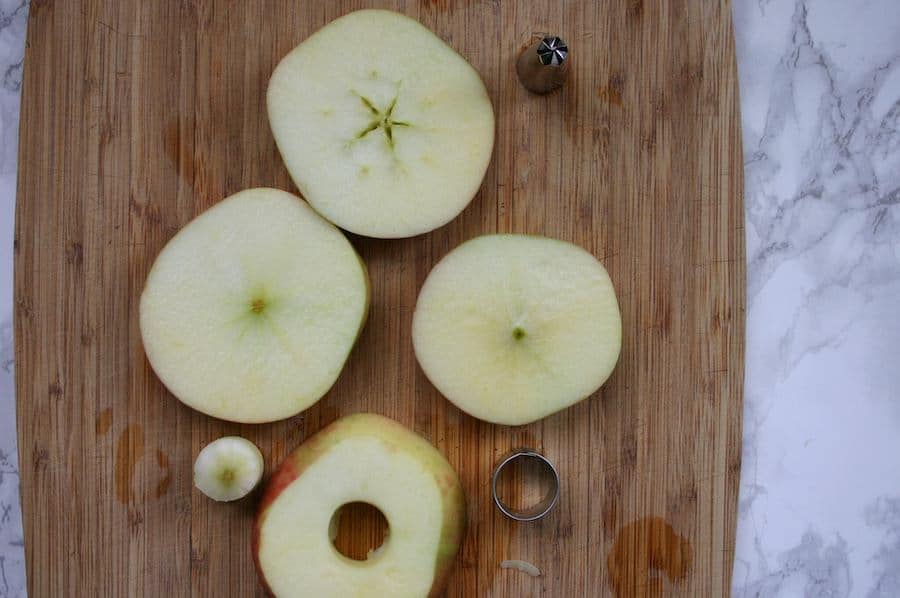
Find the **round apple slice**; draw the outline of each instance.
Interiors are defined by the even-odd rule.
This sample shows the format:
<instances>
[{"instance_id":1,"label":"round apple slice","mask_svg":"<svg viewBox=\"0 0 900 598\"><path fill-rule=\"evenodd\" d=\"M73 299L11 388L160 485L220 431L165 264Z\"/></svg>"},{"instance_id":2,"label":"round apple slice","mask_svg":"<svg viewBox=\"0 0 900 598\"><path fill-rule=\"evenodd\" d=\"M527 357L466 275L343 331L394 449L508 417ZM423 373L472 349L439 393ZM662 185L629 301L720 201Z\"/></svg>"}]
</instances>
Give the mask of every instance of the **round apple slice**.
<instances>
[{"instance_id":1,"label":"round apple slice","mask_svg":"<svg viewBox=\"0 0 900 598\"><path fill-rule=\"evenodd\" d=\"M253 551L259 575L270 594L281 597L342 598L351 596L420 597L441 595L466 527L466 501L458 476L443 456L426 440L393 420L373 414L356 414L339 420L313 436L287 457L268 484L260 504L253 534ZM390 528L384 544L362 561L345 558L332 543L333 519L344 504L366 502L382 512Z\"/></svg>"},{"instance_id":2,"label":"round apple slice","mask_svg":"<svg viewBox=\"0 0 900 598\"><path fill-rule=\"evenodd\" d=\"M303 196L322 215L344 229L366 236L385 238L407 237L430 231L450 221L463 210L477 192L489 162L494 140L494 114L483 81L469 63L424 26L406 16L386 10L360 10L334 20L304 41L280 62L269 81L267 104L272 131L287 168Z\"/></svg>"},{"instance_id":3,"label":"round apple slice","mask_svg":"<svg viewBox=\"0 0 900 598\"><path fill-rule=\"evenodd\" d=\"M194 464L194 484L202 492L211 499L224 502L237 500L247 495L257 486L263 475L264 463L262 455L257 446L243 437L229 436L217 439L206 445L199 453Z\"/></svg>"},{"instance_id":4,"label":"round apple slice","mask_svg":"<svg viewBox=\"0 0 900 598\"><path fill-rule=\"evenodd\" d=\"M140 302L140 326L145 352L155 372L174 395L190 407L222 419L247 423L268 422L292 416L316 402L334 384L362 327L368 309L368 280L364 265L346 238L300 199L288 193L273 189L250 189L229 197L191 221L163 248L149 274Z\"/></svg>"},{"instance_id":5,"label":"round apple slice","mask_svg":"<svg viewBox=\"0 0 900 598\"><path fill-rule=\"evenodd\" d=\"M490 422L512 425L529 423L574 404L596 391L608 378L617 362L621 344L621 321L617 300L608 273L595 257L576 245L548 238L519 235L491 235L470 240L451 252L433 268L420 291L413 319L412 333L416 356L428 378L444 396L467 413Z\"/></svg>"}]
</instances>

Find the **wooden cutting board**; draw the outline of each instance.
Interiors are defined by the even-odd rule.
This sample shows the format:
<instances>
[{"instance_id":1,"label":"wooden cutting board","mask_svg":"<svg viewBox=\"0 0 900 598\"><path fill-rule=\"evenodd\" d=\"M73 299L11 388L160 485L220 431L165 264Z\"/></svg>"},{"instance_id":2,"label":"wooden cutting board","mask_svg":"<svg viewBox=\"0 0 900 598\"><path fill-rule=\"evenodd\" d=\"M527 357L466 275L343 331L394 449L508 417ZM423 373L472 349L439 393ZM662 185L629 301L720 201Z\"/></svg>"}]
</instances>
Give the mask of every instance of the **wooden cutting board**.
<instances>
[{"instance_id":1,"label":"wooden cutting board","mask_svg":"<svg viewBox=\"0 0 900 598\"><path fill-rule=\"evenodd\" d=\"M496 148L481 191L459 218L435 232L406 240L351 239L369 266L374 295L368 323L337 384L316 406L287 421L268 425L232 425L195 413L175 400L155 377L142 351L136 306L147 272L161 248L191 218L229 194L253 185L293 189L268 128L264 99L267 81L278 60L311 32L366 1L32 0L22 102L15 268L18 426L30 596L248 596L260 593L248 548L255 498L227 505L213 503L192 488L192 462L202 445L224 434L241 434L258 443L269 471L307 437L341 415L368 410L394 417L431 440L460 472L468 498L470 525L449 585L448 596L723 596L730 590L740 458L745 280L740 127L730 5L713 1L384 1L430 27L475 65L487 84L497 115ZM514 428L484 424L458 411L430 385L414 359L409 330L417 293L430 268L453 247L475 235L500 231L543 234L577 242L604 262L618 291L624 326L623 355L612 378L596 396L533 425ZM489 479L493 464L508 448L533 445L555 461L562 475L562 499L552 515L539 523L521 524L505 520L490 502ZM574 68L565 89L548 96L531 96L517 83L513 64L519 48L546 31L569 41ZM526 559L541 568L540 578L498 568L503 559Z\"/></svg>"}]
</instances>

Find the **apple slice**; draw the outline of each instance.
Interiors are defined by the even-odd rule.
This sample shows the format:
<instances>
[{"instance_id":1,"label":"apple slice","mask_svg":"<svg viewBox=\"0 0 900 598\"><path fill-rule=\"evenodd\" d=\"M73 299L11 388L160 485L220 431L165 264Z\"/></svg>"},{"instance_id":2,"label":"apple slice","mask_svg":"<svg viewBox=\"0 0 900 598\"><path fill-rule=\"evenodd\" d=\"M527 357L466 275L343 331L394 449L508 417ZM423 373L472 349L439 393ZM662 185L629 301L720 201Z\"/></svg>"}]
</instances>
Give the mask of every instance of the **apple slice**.
<instances>
[{"instance_id":1,"label":"apple slice","mask_svg":"<svg viewBox=\"0 0 900 598\"><path fill-rule=\"evenodd\" d=\"M495 423L517 425L532 422L574 404L596 391L610 375L619 357L621 342L621 319L613 286L605 269L589 252L569 243L548 238L519 235L491 235L470 240L449 253L430 272L420 292L413 317L412 334L416 356L428 378L442 394L461 409L478 418Z\"/></svg>"},{"instance_id":2,"label":"apple slice","mask_svg":"<svg viewBox=\"0 0 900 598\"><path fill-rule=\"evenodd\" d=\"M482 79L467 61L420 23L400 14L384 10L361 10L332 21L291 51L277 66L269 83L267 99L271 129L287 168L303 196L322 215L344 229L366 236L385 238L409 237L435 229L456 217L477 193L490 159L494 137L494 113Z\"/></svg>"},{"instance_id":3,"label":"apple slice","mask_svg":"<svg viewBox=\"0 0 900 598\"><path fill-rule=\"evenodd\" d=\"M264 465L263 457L256 445L244 438L236 436L221 437L206 445L199 453L194 464L194 484L202 492L211 499L218 501L233 501L244 497L256 487L263 475Z\"/></svg>"},{"instance_id":4,"label":"apple slice","mask_svg":"<svg viewBox=\"0 0 900 598\"><path fill-rule=\"evenodd\" d=\"M253 533L253 549L259 576L269 592L280 597L344 598L350 596L419 597L440 595L463 537L466 523L466 502L457 474L441 454L426 440L393 420L374 414L356 414L339 420L313 436L287 457L268 484L260 505ZM332 543L333 518L343 505L356 502L370 503L384 514L390 528L385 543L362 562L341 555Z\"/></svg>"},{"instance_id":5,"label":"apple slice","mask_svg":"<svg viewBox=\"0 0 900 598\"><path fill-rule=\"evenodd\" d=\"M312 405L329 390L339 374L362 327L368 309L368 280L365 267L346 238L300 199L288 193L273 189L250 189L227 198L190 222L163 248L149 274L140 302L140 326L145 352L155 372L174 395L190 407L219 418L246 423L267 422L289 417Z\"/></svg>"}]
</instances>

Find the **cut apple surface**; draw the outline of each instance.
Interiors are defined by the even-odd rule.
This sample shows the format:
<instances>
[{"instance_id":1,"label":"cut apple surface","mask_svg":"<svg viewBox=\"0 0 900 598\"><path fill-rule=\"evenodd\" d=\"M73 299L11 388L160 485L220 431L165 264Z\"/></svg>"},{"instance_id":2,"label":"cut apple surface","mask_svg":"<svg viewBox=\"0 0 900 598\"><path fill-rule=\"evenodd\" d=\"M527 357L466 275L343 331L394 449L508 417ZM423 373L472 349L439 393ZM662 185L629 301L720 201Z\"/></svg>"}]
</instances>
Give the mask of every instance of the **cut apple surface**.
<instances>
[{"instance_id":1,"label":"cut apple surface","mask_svg":"<svg viewBox=\"0 0 900 598\"><path fill-rule=\"evenodd\" d=\"M155 372L172 393L184 403L204 413L227 420L249 423L273 421L291 416L314 404L334 384L362 327L368 309L368 280L364 265L344 235L294 195L273 189L250 189L229 197L191 221L163 248L149 274L140 302L140 326L145 352Z\"/></svg>"},{"instance_id":2,"label":"cut apple surface","mask_svg":"<svg viewBox=\"0 0 900 598\"><path fill-rule=\"evenodd\" d=\"M427 28L406 16L386 10L360 10L335 20L308 38L284 58L271 76L267 97L270 124L281 155L297 187L316 210L342 228L362 235L384 238L407 237L426 232L447 223L463 210L478 190L490 159L494 137L494 114L484 84L470 64Z\"/></svg>"},{"instance_id":3,"label":"cut apple surface","mask_svg":"<svg viewBox=\"0 0 900 598\"><path fill-rule=\"evenodd\" d=\"M465 412L489 422L516 425L532 422L580 401L596 391L610 375L619 357L621 342L621 320L614 289L607 272L597 259L577 245L549 238L519 235L490 235L470 240L452 251L435 266L422 286L414 313L412 333L416 356L428 378L442 394Z\"/></svg>"},{"instance_id":4,"label":"cut apple surface","mask_svg":"<svg viewBox=\"0 0 900 598\"><path fill-rule=\"evenodd\" d=\"M229 436L217 439L208 444L200 451L194 465L194 484L202 492L211 499L218 501L231 501L241 499L254 489L261 479L264 468L263 457L256 445L244 438L236 436Z\"/></svg>"},{"instance_id":5,"label":"cut apple surface","mask_svg":"<svg viewBox=\"0 0 900 598\"><path fill-rule=\"evenodd\" d=\"M465 499L457 474L440 453L424 439L393 420L373 414L358 414L338 420L305 442L289 456L269 482L260 505L253 535L253 549L260 578L270 592L277 597L370 597L415 598L441 594L464 534L466 519ZM332 543L333 517L343 505L357 502L369 503L382 512L390 527L384 544L361 562L343 556Z\"/></svg>"}]
</instances>

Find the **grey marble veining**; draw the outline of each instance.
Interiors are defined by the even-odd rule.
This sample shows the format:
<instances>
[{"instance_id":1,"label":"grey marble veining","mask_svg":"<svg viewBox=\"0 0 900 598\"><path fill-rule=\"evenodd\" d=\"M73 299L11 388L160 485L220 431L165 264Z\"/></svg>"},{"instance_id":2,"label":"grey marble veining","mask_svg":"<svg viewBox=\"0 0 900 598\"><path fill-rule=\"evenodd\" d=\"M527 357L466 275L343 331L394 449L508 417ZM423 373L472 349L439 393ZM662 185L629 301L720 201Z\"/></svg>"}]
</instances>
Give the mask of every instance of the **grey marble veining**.
<instances>
[{"instance_id":1,"label":"grey marble veining","mask_svg":"<svg viewBox=\"0 0 900 598\"><path fill-rule=\"evenodd\" d=\"M900 3L896 0L734 0L745 154L748 279L747 366L743 468L733 592L736 597L900 597ZM11 269L19 101L27 1L0 0L0 598L24 596L25 579L14 424Z\"/></svg>"},{"instance_id":2,"label":"grey marble veining","mask_svg":"<svg viewBox=\"0 0 900 598\"><path fill-rule=\"evenodd\" d=\"M736 561L733 579L734 596L900 597L900 285L900 4L894 0L739 1L734 5L743 123L748 280L744 450Z\"/></svg>"},{"instance_id":3,"label":"grey marble veining","mask_svg":"<svg viewBox=\"0 0 900 598\"><path fill-rule=\"evenodd\" d=\"M21 0L0 0L0 598L25 596L25 577L24 546L19 497L19 481L16 442L13 357L12 308L12 255L19 106L28 2Z\"/></svg>"}]
</instances>

